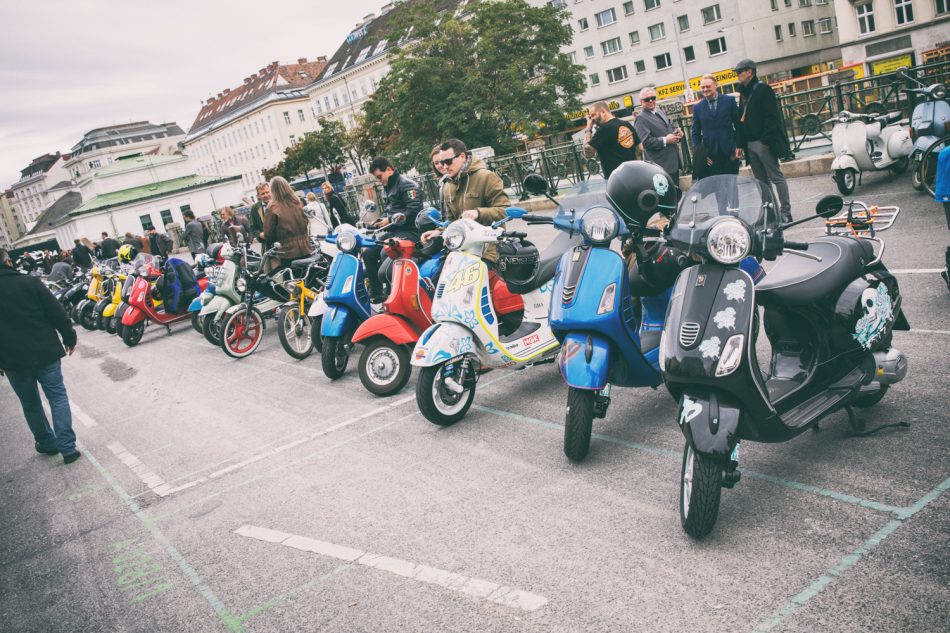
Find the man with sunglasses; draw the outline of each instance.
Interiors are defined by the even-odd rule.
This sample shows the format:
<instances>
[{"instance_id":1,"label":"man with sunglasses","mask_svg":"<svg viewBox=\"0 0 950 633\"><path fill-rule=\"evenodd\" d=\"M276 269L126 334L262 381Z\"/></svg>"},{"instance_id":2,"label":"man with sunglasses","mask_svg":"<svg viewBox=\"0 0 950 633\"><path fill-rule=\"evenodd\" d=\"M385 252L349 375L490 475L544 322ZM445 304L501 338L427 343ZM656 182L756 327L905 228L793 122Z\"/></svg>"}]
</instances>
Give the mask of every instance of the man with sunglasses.
<instances>
[{"instance_id":1,"label":"man with sunglasses","mask_svg":"<svg viewBox=\"0 0 950 633\"><path fill-rule=\"evenodd\" d=\"M641 111L634 121L634 128L642 144L645 160L655 163L665 170L672 180L674 185L679 186L679 178L680 160L678 150L678 144L683 136L682 130L673 125L668 116L661 110L657 108L655 88L646 87L640 93Z\"/></svg>"},{"instance_id":2,"label":"man with sunglasses","mask_svg":"<svg viewBox=\"0 0 950 633\"><path fill-rule=\"evenodd\" d=\"M447 220L452 221L462 218L472 219L484 225L489 225L493 222L505 217L505 208L510 204L501 179L498 175L488 169L484 161L471 155L463 141L451 138L440 146L441 150L436 159L444 169L444 182L442 192L445 207L443 211ZM429 241L441 233L441 228L424 232L422 238L424 243ZM491 262L497 260L496 250L492 244L486 251L484 257Z\"/></svg>"}]
</instances>

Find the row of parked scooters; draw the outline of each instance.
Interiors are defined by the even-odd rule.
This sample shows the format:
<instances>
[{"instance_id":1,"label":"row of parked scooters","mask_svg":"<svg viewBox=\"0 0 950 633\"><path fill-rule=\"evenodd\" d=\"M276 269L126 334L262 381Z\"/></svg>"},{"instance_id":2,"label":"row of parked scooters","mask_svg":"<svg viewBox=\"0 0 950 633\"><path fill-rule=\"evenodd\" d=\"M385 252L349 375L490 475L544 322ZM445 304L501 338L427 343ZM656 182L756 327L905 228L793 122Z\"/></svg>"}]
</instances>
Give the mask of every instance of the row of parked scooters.
<instances>
[{"instance_id":1,"label":"row of parked scooters","mask_svg":"<svg viewBox=\"0 0 950 633\"><path fill-rule=\"evenodd\" d=\"M749 177L717 176L701 180L681 196L660 167L635 160L618 167L608 182L588 180L557 200L553 216L510 206L504 219L488 227L464 218L447 224L434 208L418 220L443 227L442 237L426 246L345 224L314 243L314 254L272 274L262 272L262 260L244 244L218 246L196 263L189 308L166 309L180 284L162 278L187 276L182 267L139 255L126 271L99 268L87 293L98 297L90 319L82 302L76 318L87 328L101 322L131 346L142 338L128 311L141 311L149 322L161 324L191 318L194 328L233 357L248 356L260 343L267 318L274 317L283 348L296 359L320 351L323 371L330 380L343 376L355 347L363 346L357 370L366 389L379 396L393 395L406 385L413 366L419 368L415 399L422 414L433 424L450 425L462 419L472 405L479 380L486 372L553 363L567 385L564 453L576 462L588 456L593 419L607 416L613 388L665 387L679 406L673 416L685 437L681 474L680 512L683 528L696 539L707 535L717 520L722 487L731 488L740 480L739 442L783 442L813 428L828 414L845 409L854 433L868 432L851 408L873 406L907 373L907 358L891 345L893 330L908 329L898 285L881 260L885 245L878 234L893 225L899 208L870 206L828 195L819 202L815 213L825 219L825 234L805 243L786 240L784 230L812 218L782 224L769 189ZM381 244L393 265L383 273L389 285L389 296L378 309L370 304L361 252ZM553 226L558 236L540 253L526 233L506 227L511 220ZM756 340L762 327L772 347L766 370L757 361ZM545 179L533 174L523 183L527 192L548 196ZM758 264L778 259L766 276ZM100 311L111 278L111 301Z\"/></svg>"}]
</instances>

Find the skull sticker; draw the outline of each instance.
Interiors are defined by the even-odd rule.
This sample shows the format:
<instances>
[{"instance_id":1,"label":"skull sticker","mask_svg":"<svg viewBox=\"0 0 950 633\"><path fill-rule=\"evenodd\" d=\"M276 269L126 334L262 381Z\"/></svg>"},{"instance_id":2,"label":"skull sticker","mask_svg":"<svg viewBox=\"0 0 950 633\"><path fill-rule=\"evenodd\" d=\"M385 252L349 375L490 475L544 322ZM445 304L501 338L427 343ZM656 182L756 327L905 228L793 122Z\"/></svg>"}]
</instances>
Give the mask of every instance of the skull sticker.
<instances>
[{"instance_id":1,"label":"skull sticker","mask_svg":"<svg viewBox=\"0 0 950 633\"><path fill-rule=\"evenodd\" d=\"M893 306L885 284L880 284L876 289L868 288L863 291L861 301L865 314L858 320L853 337L863 348L869 349L879 340L893 316Z\"/></svg>"},{"instance_id":2,"label":"skull sticker","mask_svg":"<svg viewBox=\"0 0 950 633\"><path fill-rule=\"evenodd\" d=\"M665 174L654 174L653 178L653 182L654 188L656 192L660 197L665 196L669 189L669 182Z\"/></svg>"}]
</instances>

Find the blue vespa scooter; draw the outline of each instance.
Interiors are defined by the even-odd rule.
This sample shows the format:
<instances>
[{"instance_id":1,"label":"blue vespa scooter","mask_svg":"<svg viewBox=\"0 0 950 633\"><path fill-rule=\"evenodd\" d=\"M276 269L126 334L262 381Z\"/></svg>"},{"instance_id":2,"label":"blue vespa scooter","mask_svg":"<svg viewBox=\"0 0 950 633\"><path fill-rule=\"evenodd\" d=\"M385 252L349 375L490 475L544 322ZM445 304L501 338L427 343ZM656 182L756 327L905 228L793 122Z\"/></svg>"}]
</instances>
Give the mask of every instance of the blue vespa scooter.
<instances>
[{"instance_id":1,"label":"blue vespa scooter","mask_svg":"<svg viewBox=\"0 0 950 633\"><path fill-rule=\"evenodd\" d=\"M924 164L924 156L929 148L938 143L950 130L950 104L947 100L947 91L944 84L936 83L928 86L911 75L905 67L899 74L917 87L906 88L902 91L922 99L914 107L911 117L910 134L914 144L911 155L912 185L917 191L924 190L929 184L932 191L937 157L942 146L938 145L929 153L928 164Z\"/></svg>"}]
</instances>

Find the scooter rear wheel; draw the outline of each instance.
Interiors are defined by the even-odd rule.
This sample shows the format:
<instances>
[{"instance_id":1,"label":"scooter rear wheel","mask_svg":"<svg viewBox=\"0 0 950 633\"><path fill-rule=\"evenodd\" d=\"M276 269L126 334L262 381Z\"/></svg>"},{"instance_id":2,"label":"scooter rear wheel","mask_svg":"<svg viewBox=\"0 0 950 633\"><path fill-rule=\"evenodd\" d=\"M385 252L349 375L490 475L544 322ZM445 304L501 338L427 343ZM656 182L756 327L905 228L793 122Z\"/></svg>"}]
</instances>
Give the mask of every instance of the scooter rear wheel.
<instances>
[{"instance_id":1,"label":"scooter rear wheel","mask_svg":"<svg viewBox=\"0 0 950 633\"><path fill-rule=\"evenodd\" d=\"M141 341L145 327L145 322L143 321L132 325L123 327L122 335L122 339L125 345L132 347L136 346Z\"/></svg>"},{"instance_id":2,"label":"scooter rear wheel","mask_svg":"<svg viewBox=\"0 0 950 633\"><path fill-rule=\"evenodd\" d=\"M305 314L301 314L299 305L294 305L281 310L278 317L278 335L282 346L286 353L296 359L301 360L307 358L312 352L314 347L311 336L311 318Z\"/></svg>"},{"instance_id":3,"label":"scooter rear wheel","mask_svg":"<svg viewBox=\"0 0 950 633\"><path fill-rule=\"evenodd\" d=\"M681 523L685 532L695 539L702 539L711 532L717 520L720 505L723 475L723 463L711 457L696 453L690 444L686 441L681 471L680 504Z\"/></svg>"},{"instance_id":4,"label":"scooter rear wheel","mask_svg":"<svg viewBox=\"0 0 950 633\"><path fill-rule=\"evenodd\" d=\"M401 390L407 383L411 374L410 353L405 345L399 345L383 337L379 337L364 348L359 361L359 373L361 381L366 389L377 396L390 396Z\"/></svg>"},{"instance_id":5,"label":"scooter rear wheel","mask_svg":"<svg viewBox=\"0 0 950 633\"><path fill-rule=\"evenodd\" d=\"M417 405L426 419L439 426L449 426L460 420L466 415L474 400L476 384L474 382L460 393L456 393L447 386L443 374L446 364L421 368L416 388Z\"/></svg>"},{"instance_id":6,"label":"scooter rear wheel","mask_svg":"<svg viewBox=\"0 0 950 633\"><path fill-rule=\"evenodd\" d=\"M596 391L581 389L570 387L568 391L568 401L564 434L564 453L571 461L580 462L584 460L589 452L592 429Z\"/></svg>"},{"instance_id":7,"label":"scooter rear wheel","mask_svg":"<svg viewBox=\"0 0 950 633\"><path fill-rule=\"evenodd\" d=\"M263 315L255 308L241 309L228 316L221 329L221 348L229 356L233 358L244 358L253 353L259 346L263 338L264 326Z\"/></svg>"},{"instance_id":8,"label":"scooter rear wheel","mask_svg":"<svg viewBox=\"0 0 950 633\"><path fill-rule=\"evenodd\" d=\"M79 313L79 322L82 327L87 330L92 331L96 329L96 322L94 312L94 305L92 302L84 303Z\"/></svg>"}]
</instances>

